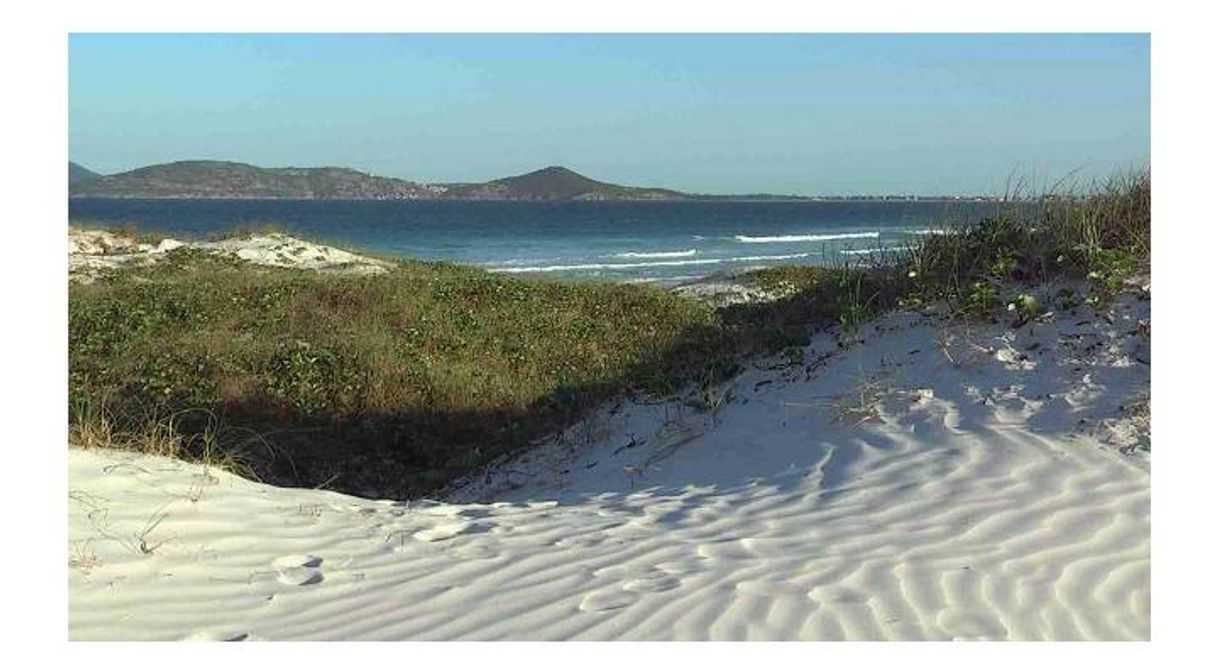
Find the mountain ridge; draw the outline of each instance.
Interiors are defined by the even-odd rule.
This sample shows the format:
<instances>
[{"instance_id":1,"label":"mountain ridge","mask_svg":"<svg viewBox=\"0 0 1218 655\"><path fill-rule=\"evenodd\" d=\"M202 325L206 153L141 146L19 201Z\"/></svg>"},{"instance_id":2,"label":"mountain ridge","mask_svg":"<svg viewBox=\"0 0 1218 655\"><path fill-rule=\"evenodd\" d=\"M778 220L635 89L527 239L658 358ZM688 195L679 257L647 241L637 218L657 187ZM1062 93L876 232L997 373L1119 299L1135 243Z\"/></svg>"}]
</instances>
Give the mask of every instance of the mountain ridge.
<instances>
[{"instance_id":1,"label":"mountain ridge","mask_svg":"<svg viewBox=\"0 0 1218 655\"><path fill-rule=\"evenodd\" d=\"M551 166L518 175L499 178L484 182L419 182L377 175L346 167L260 167L246 163L214 160L186 160L148 166L112 175L100 174L69 160L69 198L189 199L329 199L374 200L566 201L587 202L603 201L802 202L829 201L845 202L998 201L1000 197L971 194L935 195L888 194L874 195L810 195L766 193L709 194L683 192L666 188L628 186L599 181L562 166Z\"/></svg>"},{"instance_id":2,"label":"mountain ridge","mask_svg":"<svg viewBox=\"0 0 1218 655\"><path fill-rule=\"evenodd\" d=\"M348 168L332 167L299 167L265 168L243 163L211 160L186 160L148 166L117 174L86 178L69 184L69 197L172 198L365 199L410 199L434 197L438 192L435 187L400 179L377 176Z\"/></svg>"},{"instance_id":3,"label":"mountain ridge","mask_svg":"<svg viewBox=\"0 0 1218 655\"><path fill-rule=\"evenodd\" d=\"M70 179L69 197L259 199L405 199L523 201L689 200L699 197L670 189L619 185L593 179L561 166L551 166L519 175L472 183L432 184L379 176L349 168L333 167L295 167L267 168L239 162L208 160L185 160L143 167L112 175L93 174Z\"/></svg>"},{"instance_id":4,"label":"mountain ridge","mask_svg":"<svg viewBox=\"0 0 1218 655\"><path fill-rule=\"evenodd\" d=\"M444 198L479 200L531 200L535 201L558 200L665 200L688 199L691 195L669 189L632 187L608 183L592 179L561 166L551 166L520 175L501 178L487 182L455 186L443 193Z\"/></svg>"},{"instance_id":5,"label":"mountain ridge","mask_svg":"<svg viewBox=\"0 0 1218 655\"><path fill-rule=\"evenodd\" d=\"M74 162L68 161L68 174L69 184L102 176L101 174L94 171Z\"/></svg>"}]
</instances>

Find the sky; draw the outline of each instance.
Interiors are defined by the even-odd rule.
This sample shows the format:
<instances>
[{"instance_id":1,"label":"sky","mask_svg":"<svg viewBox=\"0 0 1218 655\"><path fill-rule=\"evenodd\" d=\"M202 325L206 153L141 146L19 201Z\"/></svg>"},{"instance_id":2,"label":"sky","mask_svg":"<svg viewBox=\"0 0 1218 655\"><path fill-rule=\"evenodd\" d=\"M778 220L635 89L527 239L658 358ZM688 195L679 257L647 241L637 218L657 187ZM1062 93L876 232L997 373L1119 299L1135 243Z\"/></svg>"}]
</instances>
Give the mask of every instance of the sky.
<instances>
[{"instance_id":1,"label":"sky","mask_svg":"<svg viewBox=\"0 0 1218 655\"><path fill-rule=\"evenodd\" d=\"M423 182L482 181L560 164L602 181L710 193L879 194L1000 194L1013 176L1043 187L1060 178L1083 179L1150 164L1150 35L937 35L759 34L737 35L508 35L255 35L76 34L69 36L69 159L104 174L184 159L218 159L267 166L341 166Z\"/></svg>"}]
</instances>

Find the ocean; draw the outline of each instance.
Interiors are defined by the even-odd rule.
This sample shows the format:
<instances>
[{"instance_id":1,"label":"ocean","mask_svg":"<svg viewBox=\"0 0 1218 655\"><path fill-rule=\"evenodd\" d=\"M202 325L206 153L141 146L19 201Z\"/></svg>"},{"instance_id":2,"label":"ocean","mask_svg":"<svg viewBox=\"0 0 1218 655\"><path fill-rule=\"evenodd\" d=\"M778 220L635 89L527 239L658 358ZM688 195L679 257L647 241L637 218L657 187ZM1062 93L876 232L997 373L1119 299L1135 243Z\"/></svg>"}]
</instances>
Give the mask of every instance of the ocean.
<instances>
[{"instance_id":1,"label":"ocean","mask_svg":"<svg viewBox=\"0 0 1218 655\"><path fill-rule=\"evenodd\" d=\"M502 273L674 284L710 275L777 265L810 265L870 256L899 247L920 235L994 214L997 205L985 202L476 202L438 201L147 200L78 198L69 200L69 222L97 226L127 226L193 237L213 236L236 228L272 224L301 236L374 254L465 263Z\"/></svg>"}]
</instances>

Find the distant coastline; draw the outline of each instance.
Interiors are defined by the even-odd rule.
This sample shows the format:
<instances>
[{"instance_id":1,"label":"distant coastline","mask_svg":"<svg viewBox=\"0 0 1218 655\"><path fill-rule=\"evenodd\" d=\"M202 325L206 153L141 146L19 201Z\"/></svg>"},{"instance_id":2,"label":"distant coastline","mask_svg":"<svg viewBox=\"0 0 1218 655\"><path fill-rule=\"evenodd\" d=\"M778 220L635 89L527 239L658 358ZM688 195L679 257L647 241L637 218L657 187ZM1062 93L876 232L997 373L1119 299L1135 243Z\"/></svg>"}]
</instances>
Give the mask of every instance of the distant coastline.
<instances>
[{"instance_id":1,"label":"distant coastline","mask_svg":"<svg viewBox=\"0 0 1218 655\"><path fill-rule=\"evenodd\" d=\"M237 162L209 161L180 161L109 175L99 174L73 162L69 162L69 198L256 200L480 201L485 202L543 201L604 202L994 202L996 197L948 195L928 196L900 194L811 196L757 193L751 194L698 194L663 188L632 187L595 180L563 167L552 166L524 174L478 183L424 183L374 175L353 169L333 167L299 168L265 168Z\"/></svg>"}]
</instances>

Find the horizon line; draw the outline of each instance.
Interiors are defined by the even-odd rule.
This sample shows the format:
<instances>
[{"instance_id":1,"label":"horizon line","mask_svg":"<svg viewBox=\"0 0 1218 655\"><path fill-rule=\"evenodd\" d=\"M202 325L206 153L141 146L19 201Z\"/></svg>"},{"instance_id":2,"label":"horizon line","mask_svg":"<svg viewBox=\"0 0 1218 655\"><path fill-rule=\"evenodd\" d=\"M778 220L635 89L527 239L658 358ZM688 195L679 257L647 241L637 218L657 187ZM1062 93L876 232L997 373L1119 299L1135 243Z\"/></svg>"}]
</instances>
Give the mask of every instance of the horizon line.
<instances>
[{"instance_id":1,"label":"horizon line","mask_svg":"<svg viewBox=\"0 0 1218 655\"><path fill-rule=\"evenodd\" d=\"M69 157L68 162L102 176L120 175L151 167L187 163L216 163L240 165L269 170L296 169L344 169L372 176L423 185L472 185L526 175L552 169L562 169L596 182L631 188L661 189L691 196L770 196L812 199L825 198L909 198L1002 199L1006 197L1012 184L1017 188L1026 176L1008 175L1007 192L965 192L957 191L932 193L890 192L879 193L829 192L812 193L804 192L714 192L682 190L666 186L613 182L591 177L568 166L560 164L549 164L522 172L511 173L483 180L461 181L438 181L384 174L353 166L336 164L267 166L238 160L206 158L187 158L148 164L110 173L104 173L80 163L77 159ZM1149 170L1150 162L1117 166L1103 177L1140 170ZM1047 187L1053 189L1083 170L1087 165L1077 167ZM1047 191L1043 195L1053 195Z\"/></svg>"}]
</instances>

